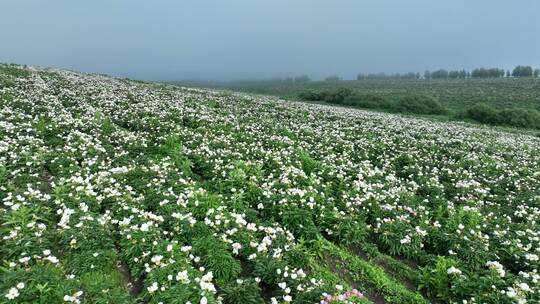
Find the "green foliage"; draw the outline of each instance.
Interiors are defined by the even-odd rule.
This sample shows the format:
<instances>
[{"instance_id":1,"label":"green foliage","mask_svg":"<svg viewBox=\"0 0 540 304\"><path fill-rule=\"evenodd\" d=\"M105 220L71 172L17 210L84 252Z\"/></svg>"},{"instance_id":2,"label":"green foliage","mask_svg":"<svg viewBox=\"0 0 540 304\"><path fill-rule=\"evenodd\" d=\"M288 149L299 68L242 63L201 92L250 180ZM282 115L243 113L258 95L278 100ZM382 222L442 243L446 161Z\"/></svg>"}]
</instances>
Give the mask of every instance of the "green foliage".
<instances>
[{"instance_id":1,"label":"green foliage","mask_svg":"<svg viewBox=\"0 0 540 304\"><path fill-rule=\"evenodd\" d=\"M20 66L13 64L0 64L0 74L4 74L17 78L23 78L28 77L32 74L29 70L21 68Z\"/></svg>"},{"instance_id":2,"label":"green foliage","mask_svg":"<svg viewBox=\"0 0 540 304\"><path fill-rule=\"evenodd\" d=\"M194 253L201 257L201 262L207 269L213 273L219 285L223 286L237 278L241 270L239 261L238 261L232 257L224 243L218 240L211 235L208 235L195 240L193 246Z\"/></svg>"},{"instance_id":3,"label":"green foliage","mask_svg":"<svg viewBox=\"0 0 540 304\"><path fill-rule=\"evenodd\" d=\"M186 176L190 176L192 173L190 160L186 157L183 151L183 147L179 137L175 135L170 135L165 139L164 143L159 146L159 152L161 155L170 157L174 163Z\"/></svg>"},{"instance_id":4,"label":"green foliage","mask_svg":"<svg viewBox=\"0 0 540 304\"><path fill-rule=\"evenodd\" d=\"M299 98L304 100L315 101L324 101L329 103L338 104L342 104L346 98L352 94L352 90L348 88L338 88L334 90L322 91L307 91L299 93Z\"/></svg>"},{"instance_id":5,"label":"green foliage","mask_svg":"<svg viewBox=\"0 0 540 304\"><path fill-rule=\"evenodd\" d=\"M412 95L401 98L396 104L394 109L398 112L420 114L436 114L438 115L447 113L447 109L439 102L433 98L428 96L420 95Z\"/></svg>"},{"instance_id":6,"label":"green foliage","mask_svg":"<svg viewBox=\"0 0 540 304\"><path fill-rule=\"evenodd\" d=\"M453 269L457 266L457 262L450 258L439 256L433 263L423 268L422 270L419 288L424 290L431 296L444 301L449 301L451 298L451 290L453 281L459 278L460 273L449 273L449 269Z\"/></svg>"},{"instance_id":7,"label":"green foliage","mask_svg":"<svg viewBox=\"0 0 540 304\"><path fill-rule=\"evenodd\" d=\"M276 284L282 281L282 277L278 273L278 269L283 269L287 265L284 261L276 259L272 259L271 257L265 256L260 256L254 261L254 265L253 274L258 277L267 284L272 285Z\"/></svg>"},{"instance_id":8,"label":"green foliage","mask_svg":"<svg viewBox=\"0 0 540 304\"><path fill-rule=\"evenodd\" d=\"M238 303L253 304L263 304L264 302L261 296L261 290L256 282L252 279L243 279L236 282L232 282L227 285L223 288L223 304L234 304Z\"/></svg>"},{"instance_id":9,"label":"green foliage","mask_svg":"<svg viewBox=\"0 0 540 304\"><path fill-rule=\"evenodd\" d=\"M284 226L292 232L299 237L307 239L311 239L316 238L319 232L315 224L314 224L311 212L308 210L292 206L291 206L281 212L281 220Z\"/></svg>"},{"instance_id":10,"label":"green foliage","mask_svg":"<svg viewBox=\"0 0 540 304\"><path fill-rule=\"evenodd\" d=\"M191 211L196 218L202 220L206 217L207 213L212 209L217 209L220 205L222 200L219 196L205 192L200 192L202 193L197 193L195 203L190 208Z\"/></svg>"},{"instance_id":11,"label":"green foliage","mask_svg":"<svg viewBox=\"0 0 540 304\"><path fill-rule=\"evenodd\" d=\"M488 69L482 68L478 69L474 69L470 75L474 78L493 78L504 77L505 73L503 69L493 68Z\"/></svg>"},{"instance_id":12,"label":"green foliage","mask_svg":"<svg viewBox=\"0 0 540 304\"><path fill-rule=\"evenodd\" d=\"M517 77L532 77L533 75L533 71L532 67L528 66L523 66L517 65L512 72L512 76Z\"/></svg>"},{"instance_id":13,"label":"green foliage","mask_svg":"<svg viewBox=\"0 0 540 304\"><path fill-rule=\"evenodd\" d=\"M464 116L475 121L482 123L494 125L500 125L523 128L540 128L540 112L530 109L512 108L497 110L485 104L478 104L465 111Z\"/></svg>"},{"instance_id":14,"label":"green foliage","mask_svg":"<svg viewBox=\"0 0 540 304\"><path fill-rule=\"evenodd\" d=\"M27 270L20 268L16 269L0 268L0 276L3 278L0 281L0 289L2 293L1 303L10 303L6 297L7 291L22 282L25 284L24 288L18 290L19 295L16 300L20 303L35 303L39 304L58 303L63 303L64 295L71 295L80 290L79 283L75 280L71 280L67 279L65 274L60 267L56 267L53 265L49 264L47 265L36 265Z\"/></svg>"},{"instance_id":15,"label":"green foliage","mask_svg":"<svg viewBox=\"0 0 540 304\"><path fill-rule=\"evenodd\" d=\"M416 257L420 252L422 244L422 237L416 233L414 229L409 224L399 221L385 223L380 227L381 232L379 236L379 240L382 246L392 255L404 255L408 257Z\"/></svg>"},{"instance_id":16,"label":"green foliage","mask_svg":"<svg viewBox=\"0 0 540 304\"><path fill-rule=\"evenodd\" d=\"M130 303L135 303L127 291L122 285L121 279L120 275L116 272L109 273L105 272L95 272L87 272L81 276L81 283L84 291L83 298L89 302L98 304L117 303L123 304Z\"/></svg>"},{"instance_id":17,"label":"green foliage","mask_svg":"<svg viewBox=\"0 0 540 304\"><path fill-rule=\"evenodd\" d=\"M392 110L394 107L394 103L388 100L388 98L379 95L367 93L361 93L356 91L345 99L344 104L361 108L373 109Z\"/></svg>"},{"instance_id":18,"label":"green foliage","mask_svg":"<svg viewBox=\"0 0 540 304\"><path fill-rule=\"evenodd\" d=\"M480 103L475 105L472 107L466 110L466 117L479 122L488 124L492 124L496 125L501 123L499 113L497 110L485 104Z\"/></svg>"}]
</instances>

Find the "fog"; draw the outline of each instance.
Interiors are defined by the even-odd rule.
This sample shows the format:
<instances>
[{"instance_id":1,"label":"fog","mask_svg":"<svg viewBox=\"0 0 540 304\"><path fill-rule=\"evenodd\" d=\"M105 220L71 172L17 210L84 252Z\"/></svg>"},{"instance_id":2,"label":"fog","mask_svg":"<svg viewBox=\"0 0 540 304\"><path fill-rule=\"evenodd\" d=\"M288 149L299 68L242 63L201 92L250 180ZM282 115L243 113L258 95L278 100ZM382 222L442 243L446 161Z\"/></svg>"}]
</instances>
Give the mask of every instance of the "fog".
<instances>
[{"instance_id":1,"label":"fog","mask_svg":"<svg viewBox=\"0 0 540 304\"><path fill-rule=\"evenodd\" d=\"M152 1L126 0L100 0L84 1L62 0L1 0L0 5L0 61L94 72L147 80L213 79L222 80L281 77L307 74L315 79L335 74L351 80L358 73L423 71L427 69L471 69L477 67L498 67L508 69L520 63L540 67L540 2L535 0L512 1L494 0L460 0L444 1L422 0L384 0L370 1L348 0L275 0L271 1L243 0Z\"/></svg>"}]
</instances>

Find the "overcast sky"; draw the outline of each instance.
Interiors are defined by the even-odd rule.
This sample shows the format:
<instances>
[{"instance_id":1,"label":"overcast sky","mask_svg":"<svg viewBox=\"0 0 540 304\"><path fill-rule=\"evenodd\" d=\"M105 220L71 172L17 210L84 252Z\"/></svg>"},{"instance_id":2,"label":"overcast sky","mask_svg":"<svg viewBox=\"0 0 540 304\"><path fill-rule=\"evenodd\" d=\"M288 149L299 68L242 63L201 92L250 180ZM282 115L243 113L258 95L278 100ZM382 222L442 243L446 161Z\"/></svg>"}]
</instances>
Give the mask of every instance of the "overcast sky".
<instances>
[{"instance_id":1,"label":"overcast sky","mask_svg":"<svg viewBox=\"0 0 540 304\"><path fill-rule=\"evenodd\" d=\"M536 0L375 0L371 1L351 0L179 0L175 1L149 0L0 0L0 61L63 68L150 80L213 79L266 78L306 73L316 79L334 74L353 79L357 73L421 71L440 68L452 69L482 67L511 67L520 63L540 67L540 1Z\"/></svg>"}]
</instances>

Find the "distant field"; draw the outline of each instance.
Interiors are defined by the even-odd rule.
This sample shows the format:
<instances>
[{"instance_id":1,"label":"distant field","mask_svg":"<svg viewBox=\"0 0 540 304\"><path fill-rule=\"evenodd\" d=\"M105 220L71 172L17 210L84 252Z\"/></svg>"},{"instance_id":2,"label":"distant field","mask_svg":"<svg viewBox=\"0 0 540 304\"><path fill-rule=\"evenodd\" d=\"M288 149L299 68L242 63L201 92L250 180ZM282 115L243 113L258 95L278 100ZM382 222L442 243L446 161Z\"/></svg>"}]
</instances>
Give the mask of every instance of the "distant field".
<instances>
[{"instance_id":1,"label":"distant field","mask_svg":"<svg viewBox=\"0 0 540 304\"><path fill-rule=\"evenodd\" d=\"M540 110L540 78L496 78L492 79L461 79L439 80L381 80L339 81L335 82L317 81L300 84L286 84L263 82L214 83L212 87L226 88L239 91L272 95L287 98L295 99L301 91L312 90L332 89L344 87L360 90L364 93L379 95L383 97L398 99L407 94L418 94L429 95L437 99L451 110L458 111L478 103L486 103L498 109L517 107Z\"/></svg>"}]
</instances>

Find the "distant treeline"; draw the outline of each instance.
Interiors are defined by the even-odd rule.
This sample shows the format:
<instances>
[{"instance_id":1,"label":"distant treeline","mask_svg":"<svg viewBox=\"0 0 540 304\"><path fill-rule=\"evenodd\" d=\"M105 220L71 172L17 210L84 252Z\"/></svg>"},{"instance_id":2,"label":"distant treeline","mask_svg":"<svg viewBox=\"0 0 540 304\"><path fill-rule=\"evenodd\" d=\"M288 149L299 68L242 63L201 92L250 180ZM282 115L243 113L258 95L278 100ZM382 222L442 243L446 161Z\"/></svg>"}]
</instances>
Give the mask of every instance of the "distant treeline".
<instances>
[{"instance_id":1,"label":"distant treeline","mask_svg":"<svg viewBox=\"0 0 540 304\"><path fill-rule=\"evenodd\" d=\"M448 70L442 69L431 71L426 71L423 73L416 72L387 74L381 73L358 74L356 80L374 80L425 79L455 79L478 78L526 77L540 77L540 69L534 69L530 66L516 66L512 71L496 68L478 68L471 71L463 70ZM282 85L303 84L313 81L308 75L303 74L293 77L280 77L264 79L243 79L224 82L214 81L185 80L178 83L186 85L198 85L205 86L247 88ZM330 75L323 80L327 82L338 82L344 79L338 75Z\"/></svg>"},{"instance_id":2,"label":"distant treeline","mask_svg":"<svg viewBox=\"0 0 540 304\"><path fill-rule=\"evenodd\" d=\"M335 88L337 89L315 90L307 90L299 93L298 97L303 100L310 101L321 101L334 104L351 106L361 108L381 110L394 113L403 113L437 115L445 115L460 119L471 120L486 124L525 128L540 129L540 112L532 109L512 108L508 108L499 110L485 104L479 103L474 105L459 112L452 112L448 109L436 99L428 95L408 94L394 98L390 98L378 95L364 93L360 91L347 88Z\"/></svg>"},{"instance_id":3,"label":"distant treeline","mask_svg":"<svg viewBox=\"0 0 540 304\"><path fill-rule=\"evenodd\" d=\"M402 74L398 73L390 74L381 73L371 74L365 74L361 73L357 75L357 80L374 79L454 79L477 78L491 78L514 77L540 77L540 69L534 69L530 66L516 66L512 71L496 68L478 68L471 71L463 70L450 70L450 71L443 69L432 71L427 70L423 74L411 72Z\"/></svg>"}]
</instances>

